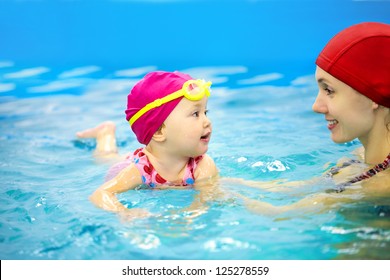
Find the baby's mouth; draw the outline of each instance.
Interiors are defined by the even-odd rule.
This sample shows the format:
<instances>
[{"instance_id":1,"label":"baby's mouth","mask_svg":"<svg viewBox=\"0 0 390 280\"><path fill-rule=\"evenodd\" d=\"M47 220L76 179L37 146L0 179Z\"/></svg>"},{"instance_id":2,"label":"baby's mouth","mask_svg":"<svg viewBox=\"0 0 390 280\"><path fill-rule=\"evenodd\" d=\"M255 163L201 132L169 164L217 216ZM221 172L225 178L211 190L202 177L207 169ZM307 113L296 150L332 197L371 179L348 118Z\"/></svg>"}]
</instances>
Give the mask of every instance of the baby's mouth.
<instances>
[{"instance_id":1,"label":"baby's mouth","mask_svg":"<svg viewBox=\"0 0 390 280\"><path fill-rule=\"evenodd\" d=\"M204 140L209 140L211 135L211 132L206 133L205 135L201 136L201 138L199 139Z\"/></svg>"}]
</instances>

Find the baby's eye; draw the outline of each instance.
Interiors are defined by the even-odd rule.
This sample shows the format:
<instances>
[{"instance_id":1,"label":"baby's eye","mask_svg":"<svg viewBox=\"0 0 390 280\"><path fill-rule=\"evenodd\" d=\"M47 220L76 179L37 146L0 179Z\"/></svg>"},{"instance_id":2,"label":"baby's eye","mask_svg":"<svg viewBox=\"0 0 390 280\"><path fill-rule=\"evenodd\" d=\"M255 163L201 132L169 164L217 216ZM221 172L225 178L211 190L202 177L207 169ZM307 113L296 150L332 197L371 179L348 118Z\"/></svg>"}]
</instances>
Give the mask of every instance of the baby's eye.
<instances>
[{"instance_id":1,"label":"baby's eye","mask_svg":"<svg viewBox=\"0 0 390 280\"><path fill-rule=\"evenodd\" d=\"M197 111L193 113L192 116L197 117L199 117L199 111Z\"/></svg>"},{"instance_id":2,"label":"baby's eye","mask_svg":"<svg viewBox=\"0 0 390 280\"><path fill-rule=\"evenodd\" d=\"M209 112L209 110L205 110L205 115L207 116Z\"/></svg>"}]
</instances>

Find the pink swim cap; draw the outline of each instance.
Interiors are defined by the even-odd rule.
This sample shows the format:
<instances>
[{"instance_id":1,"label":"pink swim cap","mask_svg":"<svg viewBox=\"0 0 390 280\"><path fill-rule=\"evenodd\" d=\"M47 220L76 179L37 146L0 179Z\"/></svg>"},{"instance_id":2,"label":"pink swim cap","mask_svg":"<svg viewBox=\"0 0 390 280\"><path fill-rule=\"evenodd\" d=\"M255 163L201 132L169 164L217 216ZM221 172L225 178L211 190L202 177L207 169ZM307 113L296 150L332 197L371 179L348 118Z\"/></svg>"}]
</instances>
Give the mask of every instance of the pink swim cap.
<instances>
[{"instance_id":1,"label":"pink swim cap","mask_svg":"<svg viewBox=\"0 0 390 280\"><path fill-rule=\"evenodd\" d=\"M180 90L185 82L192 79L191 76L176 71L172 72L157 71L149 73L133 87L127 98L127 108L125 111L127 122L140 110L146 105L155 100L166 96L176 91ZM140 143L147 145L151 140L153 135L159 128L181 100L184 97L180 97L151 110L150 110L140 117L131 127L137 138Z\"/></svg>"},{"instance_id":2,"label":"pink swim cap","mask_svg":"<svg viewBox=\"0 0 390 280\"><path fill-rule=\"evenodd\" d=\"M343 30L332 38L318 56L316 63L319 67L333 76L369 98L375 102L386 107L390 107L390 25L381 23L369 22L354 25Z\"/></svg>"}]
</instances>

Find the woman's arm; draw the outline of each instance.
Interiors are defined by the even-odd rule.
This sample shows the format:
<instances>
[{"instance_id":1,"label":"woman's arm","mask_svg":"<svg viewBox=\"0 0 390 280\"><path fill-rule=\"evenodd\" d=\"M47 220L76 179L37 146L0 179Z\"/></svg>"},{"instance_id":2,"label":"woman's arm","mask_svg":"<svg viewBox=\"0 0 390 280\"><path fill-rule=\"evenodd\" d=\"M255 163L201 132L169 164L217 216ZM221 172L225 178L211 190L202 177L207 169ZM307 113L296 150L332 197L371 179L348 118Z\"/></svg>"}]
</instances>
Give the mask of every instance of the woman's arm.
<instances>
[{"instance_id":1,"label":"woman's arm","mask_svg":"<svg viewBox=\"0 0 390 280\"><path fill-rule=\"evenodd\" d=\"M297 188L315 184L320 181L321 177L316 177L311 179L299 181L289 181L286 179L279 179L271 181L259 181L247 180L240 178L235 178L225 177L220 179L221 183L230 184L237 184L252 188L263 189L272 192L283 192L287 191L296 190Z\"/></svg>"},{"instance_id":2,"label":"woman's arm","mask_svg":"<svg viewBox=\"0 0 390 280\"><path fill-rule=\"evenodd\" d=\"M249 198L237 193L235 194L243 200L246 207L249 211L253 213L258 214L269 216L276 216L285 212L298 211L303 214L305 214L309 211L321 211L319 212L327 211L334 207L339 203L345 203L360 200L362 196L360 194L346 193L324 193L314 194L306 197L294 203L280 206L276 206L266 202L254 199Z\"/></svg>"}]
</instances>

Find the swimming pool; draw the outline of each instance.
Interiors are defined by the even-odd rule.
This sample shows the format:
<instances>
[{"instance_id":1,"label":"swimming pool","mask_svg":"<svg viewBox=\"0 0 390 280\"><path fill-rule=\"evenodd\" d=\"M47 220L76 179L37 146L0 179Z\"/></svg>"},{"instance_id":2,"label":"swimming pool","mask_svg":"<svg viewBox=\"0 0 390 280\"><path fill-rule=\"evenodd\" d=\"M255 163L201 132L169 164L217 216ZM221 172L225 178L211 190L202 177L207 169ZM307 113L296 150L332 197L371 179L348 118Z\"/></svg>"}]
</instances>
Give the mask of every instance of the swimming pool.
<instances>
[{"instance_id":1,"label":"swimming pool","mask_svg":"<svg viewBox=\"0 0 390 280\"><path fill-rule=\"evenodd\" d=\"M60 47L52 43L54 49L46 54L35 48L31 52L41 55L26 62L27 55L22 49L9 52L9 47L3 47L8 56L0 60L0 145L1 173L0 204L0 259L245 259L390 259L390 229L389 216L390 198L380 198L338 206L324 213L297 211L272 218L251 213L245 208L241 200L229 194L237 192L280 205L298 200L302 196L322 191L333 186L331 182L308 186L299 191L286 193L257 190L235 183L221 183L227 196L212 202L206 213L190 220L180 209L189 205L196 195L195 190L131 191L119 196L123 202L136 207L143 207L161 215L125 224L114 214L96 209L87 198L102 183L109 165L95 162L92 154L94 141L76 141L74 133L108 119L117 122L118 141L122 154L140 147L124 119L124 109L127 92L146 72L158 69L167 70L178 70L213 81L212 96L209 101L210 116L214 130L209 152L216 162L222 177L233 177L263 181L278 179L303 180L322 174L325 165L334 164L359 146L357 142L340 145L332 143L322 117L310 111L317 91L313 73L314 69L312 57L319 45L312 43L310 52L285 64L276 58L276 53L269 54L276 60L265 60L256 66L244 57L216 56L215 60L207 60L207 52L200 47L200 51L206 58L196 62L197 55L185 62L164 60L153 63L144 53L135 63L118 63L120 54L110 51L116 63L110 64L96 58L98 52L110 46L105 43L83 60L80 50L69 49L75 60L51 60ZM382 20L386 16L380 12L374 17L359 10L351 20L363 19ZM227 46L222 52L233 52L237 46ZM304 31L311 34L312 30L306 27ZM10 10L16 8L10 4L6 8ZM43 28L49 30L49 20ZM278 8L282 15L288 11ZM177 55L184 60L184 52ZM194 54L197 46L191 46Z\"/></svg>"}]
</instances>

